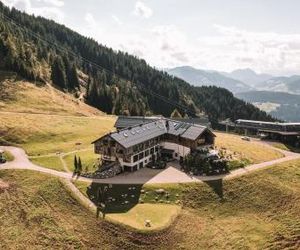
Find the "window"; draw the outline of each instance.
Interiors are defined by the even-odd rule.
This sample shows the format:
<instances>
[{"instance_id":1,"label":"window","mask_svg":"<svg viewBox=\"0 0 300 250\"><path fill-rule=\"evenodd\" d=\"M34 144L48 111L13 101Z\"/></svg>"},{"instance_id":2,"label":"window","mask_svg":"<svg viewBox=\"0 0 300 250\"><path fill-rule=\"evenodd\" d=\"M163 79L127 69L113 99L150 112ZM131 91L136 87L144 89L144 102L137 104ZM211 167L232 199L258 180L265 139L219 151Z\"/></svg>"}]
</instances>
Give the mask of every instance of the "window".
<instances>
[{"instance_id":1,"label":"window","mask_svg":"<svg viewBox=\"0 0 300 250\"><path fill-rule=\"evenodd\" d=\"M155 152L158 152L158 146L155 147Z\"/></svg>"},{"instance_id":2,"label":"window","mask_svg":"<svg viewBox=\"0 0 300 250\"><path fill-rule=\"evenodd\" d=\"M138 161L138 155L134 155L133 159L133 163L134 162Z\"/></svg>"},{"instance_id":3,"label":"window","mask_svg":"<svg viewBox=\"0 0 300 250\"><path fill-rule=\"evenodd\" d=\"M149 155L149 150L146 150L145 153L145 157Z\"/></svg>"},{"instance_id":4,"label":"window","mask_svg":"<svg viewBox=\"0 0 300 250\"><path fill-rule=\"evenodd\" d=\"M140 153L138 158L139 158L140 161L143 157L144 159L144 153L142 153L144 152Z\"/></svg>"},{"instance_id":5,"label":"window","mask_svg":"<svg viewBox=\"0 0 300 250\"><path fill-rule=\"evenodd\" d=\"M138 151L138 146L136 145L134 146L133 147L133 151L136 152Z\"/></svg>"},{"instance_id":6,"label":"window","mask_svg":"<svg viewBox=\"0 0 300 250\"><path fill-rule=\"evenodd\" d=\"M124 153L123 149L118 149L117 153L122 154Z\"/></svg>"},{"instance_id":7,"label":"window","mask_svg":"<svg viewBox=\"0 0 300 250\"><path fill-rule=\"evenodd\" d=\"M150 150L150 154L154 154L154 148L151 148Z\"/></svg>"}]
</instances>

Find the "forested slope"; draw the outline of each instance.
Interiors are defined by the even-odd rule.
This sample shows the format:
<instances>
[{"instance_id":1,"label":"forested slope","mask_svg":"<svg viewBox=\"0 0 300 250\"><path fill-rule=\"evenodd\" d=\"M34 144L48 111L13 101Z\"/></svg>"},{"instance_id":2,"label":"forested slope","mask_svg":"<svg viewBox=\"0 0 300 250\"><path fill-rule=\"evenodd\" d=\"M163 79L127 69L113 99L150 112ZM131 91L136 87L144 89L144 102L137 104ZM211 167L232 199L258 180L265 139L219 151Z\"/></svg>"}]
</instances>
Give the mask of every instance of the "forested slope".
<instances>
[{"instance_id":1,"label":"forested slope","mask_svg":"<svg viewBox=\"0 0 300 250\"><path fill-rule=\"evenodd\" d=\"M188 107L191 113L205 112L209 117L213 125L219 120L229 118L234 119L241 118L265 120L272 120L273 118L252 105L238 99L225 89L214 87L193 87L181 79L169 75L150 66L143 60L119 51L115 51L99 44L92 39L84 37L62 25L40 17L31 16L14 9L7 9L0 1L0 7L4 14L0 23L0 68L14 71L31 81L38 82L51 82L59 89L76 94L84 93L86 102L91 105L111 114L144 115L148 113L161 114L169 116L175 107L167 102L157 98L153 93L158 93L165 98L172 101ZM14 25L13 22L17 23L19 26ZM184 109L179 110L184 113Z\"/></svg>"}]
</instances>

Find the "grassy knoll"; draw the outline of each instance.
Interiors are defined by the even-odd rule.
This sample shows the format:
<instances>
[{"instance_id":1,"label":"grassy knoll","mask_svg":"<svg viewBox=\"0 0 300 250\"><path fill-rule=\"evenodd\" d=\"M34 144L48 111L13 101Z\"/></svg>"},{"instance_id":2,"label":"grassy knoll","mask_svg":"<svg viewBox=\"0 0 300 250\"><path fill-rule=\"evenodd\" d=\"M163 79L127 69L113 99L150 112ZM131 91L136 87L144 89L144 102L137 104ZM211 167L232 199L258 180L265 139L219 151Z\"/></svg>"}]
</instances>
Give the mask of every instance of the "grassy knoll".
<instances>
[{"instance_id":1,"label":"grassy knoll","mask_svg":"<svg viewBox=\"0 0 300 250\"><path fill-rule=\"evenodd\" d=\"M13 161L14 160L14 156L9 152L8 151L4 151L4 157L6 160L6 161L10 162L8 161Z\"/></svg>"},{"instance_id":2,"label":"grassy knoll","mask_svg":"<svg viewBox=\"0 0 300 250\"><path fill-rule=\"evenodd\" d=\"M241 136L230 134L221 133L217 132L216 143L217 148L225 148L229 153L233 155L233 157L240 161L244 161L246 163L243 165L247 165L251 163L259 163L268 161L283 157L281 153L269 147L265 146L258 142L252 141L245 141L241 139ZM234 165L238 165L237 163ZM237 167L232 167L235 168Z\"/></svg>"},{"instance_id":3,"label":"grassy knoll","mask_svg":"<svg viewBox=\"0 0 300 250\"><path fill-rule=\"evenodd\" d=\"M57 156L53 156L51 157L44 157L30 158L30 161L40 166L52 169L59 171L65 171L62 164L61 160Z\"/></svg>"},{"instance_id":4,"label":"grassy knoll","mask_svg":"<svg viewBox=\"0 0 300 250\"><path fill-rule=\"evenodd\" d=\"M59 152L67 152L79 149L84 149L91 146L91 142L102 135L112 130L115 121L114 117L105 116L93 117L61 116L34 114L26 114L0 113L0 142L5 143L15 144L24 148L29 155L35 155Z\"/></svg>"},{"instance_id":5,"label":"grassy knoll","mask_svg":"<svg viewBox=\"0 0 300 250\"><path fill-rule=\"evenodd\" d=\"M105 216L114 222L123 224L142 231L150 231L157 230L165 228L171 224L175 219L178 215L180 211L180 207L176 205L158 204L138 204L125 213L112 213ZM151 227L146 227L145 224L146 219L151 221Z\"/></svg>"},{"instance_id":6,"label":"grassy knoll","mask_svg":"<svg viewBox=\"0 0 300 250\"><path fill-rule=\"evenodd\" d=\"M74 158L75 154L76 156L81 158L83 168L83 172L93 172L96 170L96 166L95 163L97 163L99 158L99 155L95 154L94 151L93 147L92 147L88 150L82 151L66 155L64 158L65 161L70 171L73 171L74 169Z\"/></svg>"}]
</instances>

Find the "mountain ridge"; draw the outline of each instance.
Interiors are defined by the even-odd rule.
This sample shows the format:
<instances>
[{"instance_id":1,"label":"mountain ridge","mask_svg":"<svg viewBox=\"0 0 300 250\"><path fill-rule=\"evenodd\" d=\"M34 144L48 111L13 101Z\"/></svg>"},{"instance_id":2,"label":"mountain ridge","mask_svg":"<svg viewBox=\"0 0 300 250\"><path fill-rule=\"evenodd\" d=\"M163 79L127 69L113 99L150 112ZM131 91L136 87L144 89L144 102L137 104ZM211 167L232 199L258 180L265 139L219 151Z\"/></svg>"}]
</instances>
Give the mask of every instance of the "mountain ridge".
<instances>
[{"instance_id":1,"label":"mountain ridge","mask_svg":"<svg viewBox=\"0 0 300 250\"><path fill-rule=\"evenodd\" d=\"M247 91L252 89L251 87L240 81L229 77L217 71L210 70L212 71L197 69L190 66L180 66L182 67L177 67L167 70L168 73L177 77L181 78L191 84L195 86L208 86L213 85L219 87L225 88L234 93Z\"/></svg>"}]
</instances>

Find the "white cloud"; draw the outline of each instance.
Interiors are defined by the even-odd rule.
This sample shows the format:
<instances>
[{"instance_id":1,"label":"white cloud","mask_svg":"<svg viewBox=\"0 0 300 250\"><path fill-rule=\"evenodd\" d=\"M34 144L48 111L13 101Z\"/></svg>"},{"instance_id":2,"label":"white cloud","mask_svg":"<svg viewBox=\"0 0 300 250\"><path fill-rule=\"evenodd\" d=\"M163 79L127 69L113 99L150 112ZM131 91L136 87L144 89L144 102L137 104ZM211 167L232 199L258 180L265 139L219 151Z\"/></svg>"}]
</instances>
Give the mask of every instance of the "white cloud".
<instances>
[{"instance_id":1,"label":"white cloud","mask_svg":"<svg viewBox=\"0 0 300 250\"><path fill-rule=\"evenodd\" d=\"M290 74L293 72L299 72L300 64L300 34L282 34L271 32L252 32L236 28L237 27L228 27L220 25L214 25L217 35L198 38L199 48L203 48L209 67L229 71L238 68L242 68L249 67L259 72L266 72L276 74Z\"/></svg>"},{"instance_id":2,"label":"white cloud","mask_svg":"<svg viewBox=\"0 0 300 250\"><path fill-rule=\"evenodd\" d=\"M103 37L104 30L103 26L100 25L97 21L92 13L88 12L87 12L84 17L84 25L77 31L81 34L92 38L98 39L101 43L104 42L103 39L109 38L110 34L107 34L107 36Z\"/></svg>"},{"instance_id":3,"label":"white cloud","mask_svg":"<svg viewBox=\"0 0 300 250\"><path fill-rule=\"evenodd\" d=\"M114 21L119 25L122 25L123 23L120 19L120 18L115 15L113 15L111 16Z\"/></svg>"},{"instance_id":4,"label":"white cloud","mask_svg":"<svg viewBox=\"0 0 300 250\"><path fill-rule=\"evenodd\" d=\"M120 32L120 34L106 34L106 44L114 48L129 52L143 58L152 65L158 67L162 68L186 65L190 65L197 68L212 69L223 71L231 71L238 68L251 68L259 72L264 72L277 75L282 74L286 75L299 73L300 65L300 34L281 34L270 32L251 32L233 27L229 27L218 25L214 25L215 33L210 36L203 36L198 39L191 39L185 31L181 30L175 25L160 25L142 31L139 33Z\"/></svg>"},{"instance_id":5,"label":"white cloud","mask_svg":"<svg viewBox=\"0 0 300 250\"><path fill-rule=\"evenodd\" d=\"M153 13L152 9L143 2L139 1L138 0L135 4L134 12L133 13L137 16L139 16L145 18L150 18L153 14Z\"/></svg>"},{"instance_id":6,"label":"white cloud","mask_svg":"<svg viewBox=\"0 0 300 250\"><path fill-rule=\"evenodd\" d=\"M54 5L52 6L60 7L64 6L64 1L62 0L38 0L39 2L43 2L47 4Z\"/></svg>"},{"instance_id":7,"label":"white cloud","mask_svg":"<svg viewBox=\"0 0 300 250\"><path fill-rule=\"evenodd\" d=\"M11 8L12 7L14 7L29 14L33 14L42 16L46 18L52 19L60 23L62 23L64 19L64 14L60 8L61 7L63 6L64 2L61 0L38 0L43 2L48 4L45 4L45 6L39 7L34 6L33 1L31 0L2 0L4 4Z\"/></svg>"},{"instance_id":8,"label":"white cloud","mask_svg":"<svg viewBox=\"0 0 300 250\"><path fill-rule=\"evenodd\" d=\"M85 20L90 28L95 28L97 27L97 23L94 17L91 13L86 13L85 18Z\"/></svg>"}]
</instances>

